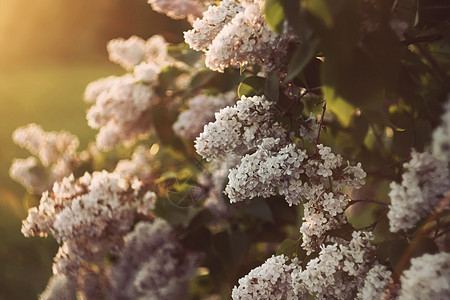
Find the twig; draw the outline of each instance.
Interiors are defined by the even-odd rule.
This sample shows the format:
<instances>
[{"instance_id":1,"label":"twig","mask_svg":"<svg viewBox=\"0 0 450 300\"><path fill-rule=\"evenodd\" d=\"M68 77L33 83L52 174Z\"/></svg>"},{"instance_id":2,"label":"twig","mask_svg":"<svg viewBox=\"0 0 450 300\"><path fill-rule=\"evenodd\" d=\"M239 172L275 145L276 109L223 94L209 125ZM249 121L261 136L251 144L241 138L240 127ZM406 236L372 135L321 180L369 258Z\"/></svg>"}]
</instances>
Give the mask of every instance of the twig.
<instances>
[{"instance_id":1,"label":"twig","mask_svg":"<svg viewBox=\"0 0 450 300\"><path fill-rule=\"evenodd\" d=\"M428 42L432 42L434 41L443 39L443 36L440 34L432 34L434 35L421 36L413 38L406 39L400 42L404 45L409 45L414 44Z\"/></svg>"},{"instance_id":2,"label":"twig","mask_svg":"<svg viewBox=\"0 0 450 300\"><path fill-rule=\"evenodd\" d=\"M387 213L389 210L390 209L385 209L382 214L370 225L362 228L360 228L354 229L357 231L365 230L368 229L373 230L378 224Z\"/></svg>"},{"instance_id":3,"label":"twig","mask_svg":"<svg viewBox=\"0 0 450 300\"><path fill-rule=\"evenodd\" d=\"M316 140L316 147L319 143L319 142L321 131L323 124L324 117L326 109L326 103L325 101L322 108L322 112L320 121L319 125L318 132ZM317 151L317 146L316 148L316 153Z\"/></svg>"},{"instance_id":4,"label":"twig","mask_svg":"<svg viewBox=\"0 0 450 300\"><path fill-rule=\"evenodd\" d=\"M388 206L389 204L385 202L378 201L373 199L355 199L357 200L352 200L348 203L347 207L349 207L354 204L363 202L368 203L373 203L378 204L384 206Z\"/></svg>"}]
</instances>

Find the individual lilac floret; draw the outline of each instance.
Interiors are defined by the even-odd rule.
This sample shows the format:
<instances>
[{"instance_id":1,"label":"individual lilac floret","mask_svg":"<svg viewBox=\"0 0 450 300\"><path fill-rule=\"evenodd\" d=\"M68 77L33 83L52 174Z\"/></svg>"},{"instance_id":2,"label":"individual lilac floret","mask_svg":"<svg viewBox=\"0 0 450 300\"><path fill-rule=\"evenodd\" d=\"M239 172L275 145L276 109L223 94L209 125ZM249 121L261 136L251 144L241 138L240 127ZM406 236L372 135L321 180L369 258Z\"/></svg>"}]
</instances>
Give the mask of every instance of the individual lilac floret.
<instances>
[{"instance_id":1,"label":"individual lilac floret","mask_svg":"<svg viewBox=\"0 0 450 300\"><path fill-rule=\"evenodd\" d=\"M225 107L215 114L215 121L205 125L204 130L196 140L196 148L198 153L207 159L225 157L226 155L233 154L240 156L257 148L264 138L270 137L275 138L279 138L281 143L285 142L286 138L286 130L278 124L274 122L274 116L271 110L273 103L269 101L263 96L258 96L250 97L242 96L240 100L232 107Z\"/></svg>"},{"instance_id":2,"label":"individual lilac floret","mask_svg":"<svg viewBox=\"0 0 450 300\"><path fill-rule=\"evenodd\" d=\"M420 257L414 258L411 261L411 266L409 270L404 271L401 277L401 288L399 300L415 300L426 299L441 300L450 299L450 253L443 252L436 254L426 254Z\"/></svg>"},{"instance_id":3,"label":"individual lilac floret","mask_svg":"<svg viewBox=\"0 0 450 300\"><path fill-rule=\"evenodd\" d=\"M108 299L134 299L142 297L146 299L181 299L187 294L187 281L193 276L201 258L199 254L190 252L183 248L177 240L175 235L172 229L168 223L161 219L155 219L154 223L141 222L136 225L133 231L128 234L125 238L125 245L116 263L109 269L108 275L112 287L109 293Z\"/></svg>"},{"instance_id":4,"label":"individual lilac floret","mask_svg":"<svg viewBox=\"0 0 450 300\"><path fill-rule=\"evenodd\" d=\"M224 94L210 95L200 94L189 100L189 109L180 113L177 120L173 125L174 132L180 137L191 140L199 136L199 135L203 130L204 126L210 122L214 121L215 112L217 112L223 108L234 104L236 97L235 92L232 91Z\"/></svg>"},{"instance_id":5,"label":"individual lilac floret","mask_svg":"<svg viewBox=\"0 0 450 300\"><path fill-rule=\"evenodd\" d=\"M411 229L416 225L418 221L432 213L437 209L442 209L441 204L449 206L442 201L450 191L449 170L447 162L439 160L428 152L420 153L412 151L410 161L404 164L405 171L402 176L402 180L401 184L394 182L390 183L391 190L389 194L391 200L390 209L388 213L390 228L392 232Z\"/></svg>"}]
</instances>

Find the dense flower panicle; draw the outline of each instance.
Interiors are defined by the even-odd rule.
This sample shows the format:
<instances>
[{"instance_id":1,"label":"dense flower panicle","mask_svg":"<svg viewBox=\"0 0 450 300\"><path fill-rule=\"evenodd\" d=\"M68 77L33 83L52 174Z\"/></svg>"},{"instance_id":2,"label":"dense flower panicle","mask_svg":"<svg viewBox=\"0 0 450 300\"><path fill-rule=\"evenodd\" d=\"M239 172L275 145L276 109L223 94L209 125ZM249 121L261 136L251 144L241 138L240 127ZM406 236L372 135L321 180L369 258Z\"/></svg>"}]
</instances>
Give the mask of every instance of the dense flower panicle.
<instances>
[{"instance_id":1,"label":"dense flower panicle","mask_svg":"<svg viewBox=\"0 0 450 300\"><path fill-rule=\"evenodd\" d=\"M76 284L73 277L62 274L58 274L51 277L44 292L39 296L39 300L53 300L57 299L62 300L70 300L76 298Z\"/></svg>"},{"instance_id":2,"label":"dense flower panicle","mask_svg":"<svg viewBox=\"0 0 450 300\"><path fill-rule=\"evenodd\" d=\"M97 97L94 104L87 112L88 125L93 128L100 129L97 139L97 146L103 150L109 149L121 141L126 142L132 142L141 134L148 132L150 128L149 117L145 114L153 104L154 96L153 88L149 85L138 82L134 76L129 74L121 77L117 77L109 79L108 88L103 90Z\"/></svg>"},{"instance_id":3,"label":"dense flower panicle","mask_svg":"<svg viewBox=\"0 0 450 300\"><path fill-rule=\"evenodd\" d=\"M202 1L196 0L148 0L148 2L151 6L154 11L165 14L169 17L175 19L180 19L187 18L192 19L201 16L204 9L204 7L201 2Z\"/></svg>"},{"instance_id":4,"label":"dense flower panicle","mask_svg":"<svg viewBox=\"0 0 450 300\"><path fill-rule=\"evenodd\" d=\"M167 51L168 43L163 36L159 35L154 35L148 39L145 43L144 52L145 50L145 61L149 63L153 63L161 68L171 65L175 63L174 59L170 57Z\"/></svg>"},{"instance_id":5,"label":"dense flower panicle","mask_svg":"<svg viewBox=\"0 0 450 300\"><path fill-rule=\"evenodd\" d=\"M132 155L131 160L120 160L117 164L114 172L126 178L131 178L135 177L139 178L142 182L147 182L153 173L152 166L156 156L152 154L149 149L143 146L137 146Z\"/></svg>"},{"instance_id":6,"label":"dense flower panicle","mask_svg":"<svg viewBox=\"0 0 450 300\"><path fill-rule=\"evenodd\" d=\"M161 69L159 66L151 62L142 62L134 68L134 72L133 73L136 80L137 81L143 82L149 84L155 84L159 73Z\"/></svg>"},{"instance_id":7,"label":"dense flower panicle","mask_svg":"<svg viewBox=\"0 0 450 300\"><path fill-rule=\"evenodd\" d=\"M136 36L132 36L127 40L120 38L109 41L107 45L107 49L109 56L109 60L120 65L126 69L131 69L140 63L144 59L145 53L145 40Z\"/></svg>"},{"instance_id":8,"label":"dense flower panicle","mask_svg":"<svg viewBox=\"0 0 450 300\"><path fill-rule=\"evenodd\" d=\"M254 3L243 2L244 10L240 12L227 24L223 28L217 35L212 42L206 54L206 66L216 71L223 72L225 68L230 66L238 68L243 66L255 64L262 65L264 72L269 72L283 63L283 59L286 55L289 40L280 36L272 31L265 22L262 10L262 5L263 1L258 1Z\"/></svg>"},{"instance_id":9,"label":"dense flower panicle","mask_svg":"<svg viewBox=\"0 0 450 300\"><path fill-rule=\"evenodd\" d=\"M401 184L394 182L390 183L391 190L389 194L391 200L390 209L388 213L390 228L391 232L396 232L413 228L417 222L431 213L440 206L443 199L450 190L450 183L448 179L450 174L447 161L443 161L439 160L428 152L420 153L412 151L410 161L404 164L405 171L402 176L402 180ZM448 207L448 203L441 204Z\"/></svg>"},{"instance_id":10,"label":"dense flower panicle","mask_svg":"<svg viewBox=\"0 0 450 300\"><path fill-rule=\"evenodd\" d=\"M11 166L9 171L9 175L12 179L16 181L25 187L29 192L34 193L41 193L45 191L48 187L47 181L43 177L42 171L39 167L39 163L36 157L29 157L25 159L14 159Z\"/></svg>"},{"instance_id":11,"label":"dense flower panicle","mask_svg":"<svg viewBox=\"0 0 450 300\"><path fill-rule=\"evenodd\" d=\"M9 172L11 177L26 187L30 192L37 193L41 193L51 187L54 182L70 174L80 162L79 154L76 152L79 142L77 137L65 131L57 132L46 132L39 126L35 124L31 124L16 129L13 134L13 139L16 144L27 149L35 156L24 159L15 159L12 164ZM40 163L38 161L35 157L39 159Z\"/></svg>"},{"instance_id":12,"label":"dense flower panicle","mask_svg":"<svg viewBox=\"0 0 450 300\"><path fill-rule=\"evenodd\" d=\"M207 10L203 13L203 17L194 21L192 30L184 32L184 38L186 43L190 45L191 48L198 51L207 51L209 46L217 35L227 23L231 21L238 12L243 11L243 7L237 0L222 0L218 6L209 6Z\"/></svg>"},{"instance_id":13,"label":"dense flower panicle","mask_svg":"<svg viewBox=\"0 0 450 300\"><path fill-rule=\"evenodd\" d=\"M358 290L357 299L363 300L370 299L385 299L381 296L383 296L385 292L391 276L392 272L388 270L384 265L375 264L367 273L365 278L363 287Z\"/></svg>"},{"instance_id":14,"label":"dense flower panicle","mask_svg":"<svg viewBox=\"0 0 450 300\"><path fill-rule=\"evenodd\" d=\"M179 115L177 120L173 125L174 132L179 136L186 139L193 139L198 136L203 130L204 126L210 122L214 121L214 116L216 112L225 107L233 105L236 97L235 92L231 91L231 92L211 96L203 94L198 95L189 100L189 109L183 112Z\"/></svg>"},{"instance_id":15,"label":"dense flower panicle","mask_svg":"<svg viewBox=\"0 0 450 300\"><path fill-rule=\"evenodd\" d=\"M300 176L304 171L302 167L302 163L307 157L306 152L297 148L295 144L289 144L278 150L276 148L279 144L279 139L270 138L266 138L255 153L246 155L241 159L241 163L235 168L230 170L229 177L229 182L225 190L232 203L256 197L269 197L277 194L277 189L280 188L280 194L285 195L289 205L298 204L301 199L295 194L292 196L289 189L287 188L290 180L300 180Z\"/></svg>"},{"instance_id":16,"label":"dense flower panicle","mask_svg":"<svg viewBox=\"0 0 450 300\"><path fill-rule=\"evenodd\" d=\"M293 290L296 295L302 295L306 294L315 295L317 299L353 299L354 292L361 284L362 278L368 271L372 263L371 256L369 252L374 249L370 242L374 237L369 233L355 231L352 234L352 239L350 242L342 241L326 246L322 244L319 256L309 261L305 269L295 269L292 273L292 286Z\"/></svg>"},{"instance_id":17,"label":"dense flower panicle","mask_svg":"<svg viewBox=\"0 0 450 300\"><path fill-rule=\"evenodd\" d=\"M185 296L188 279L193 276L201 258L197 253L193 253L186 251L176 239L171 227L168 223L161 219L155 219L154 223L141 222L136 225L133 231L128 234L125 238L125 244L116 264L113 265L108 273L112 288L109 297L111 299L134 299L140 297L147 299L178 299Z\"/></svg>"},{"instance_id":18,"label":"dense flower panicle","mask_svg":"<svg viewBox=\"0 0 450 300\"><path fill-rule=\"evenodd\" d=\"M26 149L39 158L43 166L47 167L51 165L56 164L62 160L64 161L73 159L76 154L76 150L79 144L79 140L76 136L64 131L58 132L46 132L39 126L35 124L29 124L29 125L16 129L13 134L13 141L18 145Z\"/></svg>"},{"instance_id":19,"label":"dense flower panicle","mask_svg":"<svg viewBox=\"0 0 450 300\"><path fill-rule=\"evenodd\" d=\"M450 97L444 107L444 113L441 117L441 125L434 130L432 138L432 147L433 155L442 160L447 160L445 161L450 162Z\"/></svg>"},{"instance_id":20,"label":"dense flower panicle","mask_svg":"<svg viewBox=\"0 0 450 300\"><path fill-rule=\"evenodd\" d=\"M263 9L264 1L241 1L243 2L225 0L217 7L211 7L203 14L203 18L194 22L193 29L185 33L185 40L193 49L204 51L206 55L206 65L213 70L223 72L228 66L237 67L253 64L257 64L262 66L264 71L268 72L282 64L285 58L288 44L296 38L288 34L281 36L271 31L268 25L265 23Z\"/></svg>"},{"instance_id":21,"label":"dense flower panicle","mask_svg":"<svg viewBox=\"0 0 450 300\"><path fill-rule=\"evenodd\" d=\"M215 217L220 218L226 216L229 210L224 198L223 191L227 181L228 174L230 169L236 167L240 160L238 158L230 156L222 160L213 160L207 167L208 171L201 174L198 179L199 184L204 188L208 190L204 204L204 207L210 211Z\"/></svg>"},{"instance_id":22,"label":"dense flower panicle","mask_svg":"<svg viewBox=\"0 0 450 300\"><path fill-rule=\"evenodd\" d=\"M244 277L239 280L239 285L234 287L232 293L232 299L236 300L239 299L245 300L250 299L263 299L267 300L276 299L299 299L293 295L291 274L294 269L299 267L295 261L289 264L288 263L288 258L283 255L273 256L260 266L252 270Z\"/></svg>"},{"instance_id":23,"label":"dense flower panicle","mask_svg":"<svg viewBox=\"0 0 450 300\"><path fill-rule=\"evenodd\" d=\"M399 300L428 299L439 300L450 299L450 253L442 252L437 254L426 254L420 257L414 258L411 261L411 266L409 270L404 271L401 277L401 288Z\"/></svg>"},{"instance_id":24,"label":"dense flower panicle","mask_svg":"<svg viewBox=\"0 0 450 300\"><path fill-rule=\"evenodd\" d=\"M258 96L250 97L242 96L240 100L232 107L225 107L215 114L215 121L205 125L204 130L196 140L196 148L198 153L207 159L218 158L231 154L240 156L248 152L257 148L264 138L268 137L279 138L281 143L284 143L286 139L286 130L278 124L273 121L274 116L271 112L272 104L263 96Z\"/></svg>"},{"instance_id":25,"label":"dense flower panicle","mask_svg":"<svg viewBox=\"0 0 450 300\"><path fill-rule=\"evenodd\" d=\"M99 259L107 252L120 246L122 235L130 230L137 210L149 212L154 206L154 196L145 190L134 190L131 186L131 182L114 173L102 172L95 172L91 175L87 173L76 181L73 176L65 178L59 183L55 183L51 193L45 192L42 196L39 207L30 209L28 217L23 223L22 231L25 236L45 236L50 233L60 242L64 242L64 246L60 251L59 259L55 259L57 273L66 273L74 268L72 262L87 260L92 261Z\"/></svg>"}]
</instances>

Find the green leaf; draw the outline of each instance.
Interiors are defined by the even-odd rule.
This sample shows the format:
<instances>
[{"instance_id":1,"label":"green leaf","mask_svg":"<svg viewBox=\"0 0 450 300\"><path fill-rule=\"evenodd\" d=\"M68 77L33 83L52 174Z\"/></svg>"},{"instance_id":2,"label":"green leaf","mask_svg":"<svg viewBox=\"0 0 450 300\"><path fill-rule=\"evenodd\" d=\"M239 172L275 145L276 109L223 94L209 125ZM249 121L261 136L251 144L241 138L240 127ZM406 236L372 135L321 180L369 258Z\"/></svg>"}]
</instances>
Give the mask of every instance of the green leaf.
<instances>
[{"instance_id":1,"label":"green leaf","mask_svg":"<svg viewBox=\"0 0 450 300\"><path fill-rule=\"evenodd\" d=\"M352 119L352 115L354 114L355 109L350 103L346 102L343 98L336 95L336 91L333 87L324 85L323 87L324 97L327 102L327 108L335 114L339 121L344 127L348 127Z\"/></svg>"},{"instance_id":2,"label":"green leaf","mask_svg":"<svg viewBox=\"0 0 450 300\"><path fill-rule=\"evenodd\" d=\"M269 222L273 223L274 221L273 216L271 210L269 206L264 200L260 199L256 199L252 201L250 201L250 203L246 206L245 206L243 210L246 214L247 215L252 216L258 219Z\"/></svg>"},{"instance_id":3,"label":"green leaf","mask_svg":"<svg viewBox=\"0 0 450 300\"><path fill-rule=\"evenodd\" d=\"M306 41L300 45L299 45L289 63L288 68L288 74L284 81L285 84L290 81L296 77L306 66L314 56L316 52L320 39L316 36L312 36L310 40Z\"/></svg>"},{"instance_id":4,"label":"green leaf","mask_svg":"<svg viewBox=\"0 0 450 300\"><path fill-rule=\"evenodd\" d=\"M333 27L335 20L335 16L340 13L346 1L347 0L307 0L306 3L307 10L318 19L322 21L325 25L325 26L329 28Z\"/></svg>"},{"instance_id":5,"label":"green leaf","mask_svg":"<svg viewBox=\"0 0 450 300\"><path fill-rule=\"evenodd\" d=\"M215 77L217 73L210 70L205 69L200 71L196 74L193 77L190 82L190 87L193 88L197 88L201 87L205 85L209 82Z\"/></svg>"},{"instance_id":6,"label":"green leaf","mask_svg":"<svg viewBox=\"0 0 450 300\"><path fill-rule=\"evenodd\" d=\"M270 100L274 101L278 101L279 97L279 90L280 80L277 71L272 71L268 76L268 77L265 83L265 94Z\"/></svg>"},{"instance_id":7,"label":"green leaf","mask_svg":"<svg viewBox=\"0 0 450 300\"><path fill-rule=\"evenodd\" d=\"M289 239L285 239L280 245L276 253L277 257L279 255L284 255L290 258L293 258L297 256L297 250L299 246L299 241L297 240Z\"/></svg>"},{"instance_id":8,"label":"green leaf","mask_svg":"<svg viewBox=\"0 0 450 300\"><path fill-rule=\"evenodd\" d=\"M251 76L246 78L239 84L238 89L238 97L240 98L243 96L251 97L257 95L263 95L265 87L265 83L266 79L262 77L256 76Z\"/></svg>"},{"instance_id":9,"label":"green leaf","mask_svg":"<svg viewBox=\"0 0 450 300\"><path fill-rule=\"evenodd\" d=\"M167 53L174 58L189 65L192 65L199 60L202 55L202 52L195 51L191 49L190 48L187 44L183 43L176 45L169 45L167 48Z\"/></svg>"},{"instance_id":10,"label":"green leaf","mask_svg":"<svg viewBox=\"0 0 450 300\"><path fill-rule=\"evenodd\" d=\"M279 34L283 33L282 32L283 27L283 23L285 19L285 15L283 5L283 1L281 0L267 0L265 1L264 10L265 20L271 29L273 31Z\"/></svg>"},{"instance_id":11,"label":"green leaf","mask_svg":"<svg viewBox=\"0 0 450 300\"><path fill-rule=\"evenodd\" d=\"M382 112L381 109L366 109L362 108L361 110L365 118L371 122L374 123L381 125L390 127L395 130L398 131L403 131L406 129L398 127L389 120L388 115Z\"/></svg>"}]
</instances>

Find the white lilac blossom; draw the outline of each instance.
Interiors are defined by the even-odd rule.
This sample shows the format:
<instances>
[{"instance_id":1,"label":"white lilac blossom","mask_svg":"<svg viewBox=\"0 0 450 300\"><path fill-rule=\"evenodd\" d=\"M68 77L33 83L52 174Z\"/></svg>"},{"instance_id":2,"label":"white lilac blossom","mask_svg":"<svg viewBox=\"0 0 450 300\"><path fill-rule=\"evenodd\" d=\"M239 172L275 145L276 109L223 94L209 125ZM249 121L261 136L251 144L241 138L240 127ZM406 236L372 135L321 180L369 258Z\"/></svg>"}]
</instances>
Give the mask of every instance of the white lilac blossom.
<instances>
[{"instance_id":1,"label":"white lilac blossom","mask_svg":"<svg viewBox=\"0 0 450 300\"><path fill-rule=\"evenodd\" d=\"M223 157L230 154L234 154L239 156L257 148L264 138L268 137L279 138L281 144L286 140L286 130L278 124L274 122L274 116L271 110L273 104L263 96L258 96L250 97L242 96L240 100L232 107L225 107L215 114L215 121L205 125L204 130L196 140L196 148L198 153L207 159L218 158Z\"/></svg>"},{"instance_id":2,"label":"white lilac blossom","mask_svg":"<svg viewBox=\"0 0 450 300\"><path fill-rule=\"evenodd\" d=\"M302 162L307 158L306 151L298 149L295 144L289 144L278 150L279 139L269 138L265 138L262 142L258 149L255 153L244 156L237 168L231 169L228 177L229 181L225 191L229 198L231 203L253 198L258 196L263 197L269 197L277 194L277 190L280 189L280 194L285 195L289 205L298 204L300 199L295 192L293 198L288 187L290 180L300 180L300 176L304 171L302 167Z\"/></svg>"},{"instance_id":3,"label":"white lilac blossom","mask_svg":"<svg viewBox=\"0 0 450 300\"><path fill-rule=\"evenodd\" d=\"M130 143L136 139L140 134L144 134L150 130L150 126L149 116L146 114L152 105L154 100L154 93L153 88L149 85L138 82L134 76L128 74L121 77L117 77L108 80L108 88L99 93L94 104L87 112L88 125L93 128L100 129L97 139L97 145L99 149L106 150L111 148L120 142Z\"/></svg>"},{"instance_id":4,"label":"white lilac blossom","mask_svg":"<svg viewBox=\"0 0 450 300\"><path fill-rule=\"evenodd\" d=\"M281 36L271 31L268 25L265 23L263 9L264 1L243 1L239 4L238 1L222 1L218 7L211 7L204 13L203 18L194 22L193 29L185 33L185 40L193 49L205 51L206 57L206 65L213 70L223 72L228 66L237 67L253 64L257 64L262 66L265 72L268 72L282 64L286 55L288 43L295 39L288 34Z\"/></svg>"},{"instance_id":5,"label":"white lilac blossom","mask_svg":"<svg viewBox=\"0 0 450 300\"><path fill-rule=\"evenodd\" d=\"M187 18L192 19L201 16L204 9L204 7L200 0L148 0L148 2L151 6L154 11L165 14L169 17L175 19L180 19Z\"/></svg>"},{"instance_id":6,"label":"white lilac blossom","mask_svg":"<svg viewBox=\"0 0 450 300\"><path fill-rule=\"evenodd\" d=\"M260 266L252 270L244 277L238 280L239 285L234 287L232 293L232 299L263 299L267 300L276 299L288 299L286 300L301 299L294 295L291 285L292 285L291 273L294 269L299 267L294 259L290 264L288 258L282 254L278 256L273 256Z\"/></svg>"},{"instance_id":7,"label":"white lilac blossom","mask_svg":"<svg viewBox=\"0 0 450 300\"><path fill-rule=\"evenodd\" d=\"M375 264L367 273L365 278L363 287L358 290L357 299L363 300L370 299L386 299L381 296L383 296L389 283L392 272L388 270L385 266L379 264Z\"/></svg>"},{"instance_id":8,"label":"white lilac blossom","mask_svg":"<svg viewBox=\"0 0 450 300\"><path fill-rule=\"evenodd\" d=\"M436 254L426 254L420 257L414 258L411 261L411 266L409 270L404 271L400 279L401 283L401 288L399 300L429 299L440 300L450 299L450 253L443 252Z\"/></svg>"},{"instance_id":9,"label":"white lilac blossom","mask_svg":"<svg viewBox=\"0 0 450 300\"><path fill-rule=\"evenodd\" d=\"M47 189L48 184L43 175L44 171L39 167L39 163L36 157L29 157L25 159L14 159L11 166L9 171L9 175L12 179L16 181L25 187L29 192L34 193L41 193Z\"/></svg>"},{"instance_id":10,"label":"white lilac blossom","mask_svg":"<svg viewBox=\"0 0 450 300\"><path fill-rule=\"evenodd\" d=\"M228 210L228 206L226 205L223 193L224 187L226 184L228 175L230 169L236 167L240 160L235 157L228 157L222 160L215 160L207 165L207 173L206 171L201 174L198 179L199 184L204 188L207 189L207 193L206 198L204 203L204 207L210 211L214 216L218 218L226 216Z\"/></svg>"},{"instance_id":11,"label":"white lilac blossom","mask_svg":"<svg viewBox=\"0 0 450 300\"><path fill-rule=\"evenodd\" d=\"M148 148L141 146L137 146L132 155L131 160L120 160L117 164L114 172L126 178L136 177L140 180L147 183L152 175L152 166L155 158Z\"/></svg>"},{"instance_id":12,"label":"white lilac blossom","mask_svg":"<svg viewBox=\"0 0 450 300\"><path fill-rule=\"evenodd\" d=\"M73 159L76 154L76 150L79 144L78 138L70 133L64 131L58 132L46 132L39 126L35 124L29 124L29 125L16 129L13 134L13 141L18 145L26 149L39 158L44 167L48 167L56 164L61 161L69 161Z\"/></svg>"},{"instance_id":13,"label":"white lilac blossom","mask_svg":"<svg viewBox=\"0 0 450 300\"><path fill-rule=\"evenodd\" d=\"M198 136L203 130L204 126L210 122L214 121L214 113L227 106L233 105L236 97L235 92L232 91L224 94L212 95L200 94L189 100L189 109L180 113L177 120L173 125L174 132L179 136L186 139L191 140Z\"/></svg>"},{"instance_id":14,"label":"white lilac blossom","mask_svg":"<svg viewBox=\"0 0 450 300\"><path fill-rule=\"evenodd\" d=\"M122 236L129 231L133 223L137 210L148 212L154 207L154 197L150 197L144 189L134 190L129 181L117 174L104 172L95 172L91 175L87 173L76 181L73 176L65 178L60 182L55 183L51 192L45 192L42 197L38 208L34 207L30 209L27 219L23 221L22 231L25 236L46 236L51 233L59 243L64 243L55 259L54 274L75 272L83 261L94 261L101 260L104 254L109 251L116 251L121 244Z\"/></svg>"},{"instance_id":15,"label":"white lilac blossom","mask_svg":"<svg viewBox=\"0 0 450 300\"><path fill-rule=\"evenodd\" d=\"M39 296L39 300L52 300L56 299L65 300L71 300L75 298L76 294L76 285L75 280L73 277L62 274L58 274L51 277L44 292Z\"/></svg>"},{"instance_id":16,"label":"white lilac blossom","mask_svg":"<svg viewBox=\"0 0 450 300\"><path fill-rule=\"evenodd\" d=\"M109 60L120 65L126 69L131 69L140 63L144 59L145 53L145 41L139 37L135 36L131 36L130 38L126 40L121 38L110 40L107 45L107 49L109 56Z\"/></svg>"},{"instance_id":17,"label":"white lilac blossom","mask_svg":"<svg viewBox=\"0 0 450 300\"><path fill-rule=\"evenodd\" d=\"M361 282L372 264L371 254L369 253L375 248L370 244L373 237L370 233L356 231L352 233L352 239L350 242L342 241L329 245L321 245L319 256L309 261L303 271L301 268L294 269L292 273L292 289L296 295L301 296L306 294L315 295L315 299L352 299L355 292L362 283Z\"/></svg>"},{"instance_id":18,"label":"white lilac blossom","mask_svg":"<svg viewBox=\"0 0 450 300\"><path fill-rule=\"evenodd\" d=\"M390 231L395 232L411 229L416 225L418 221L432 213L437 209L443 209L443 207L439 207L446 194L450 191L449 172L447 161L443 161L439 160L428 152L418 153L413 150L411 154L411 160L403 165L405 170L402 176L402 183L391 182L391 190L389 194L391 200L390 209L388 215L390 227Z\"/></svg>"},{"instance_id":19,"label":"white lilac blossom","mask_svg":"<svg viewBox=\"0 0 450 300\"><path fill-rule=\"evenodd\" d=\"M174 64L174 60L168 55L167 48L168 44L164 37L160 35L154 35L146 41L144 49L145 53L145 62L152 63L162 68Z\"/></svg>"},{"instance_id":20,"label":"white lilac blossom","mask_svg":"<svg viewBox=\"0 0 450 300\"><path fill-rule=\"evenodd\" d=\"M444 113L441 117L441 125L434 130L432 138L432 147L433 155L442 160L450 161L450 97L444 106Z\"/></svg>"},{"instance_id":21,"label":"white lilac blossom","mask_svg":"<svg viewBox=\"0 0 450 300\"><path fill-rule=\"evenodd\" d=\"M155 219L153 223L145 222L141 222L136 225L133 231L126 235L124 248L119 256L117 261L110 269L108 273L111 286L108 299L134 299L140 297L147 299L179 299L186 295L187 280L193 276L201 258L199 254L190 252L183 248L177 240L173 231L169 224L161 219Z\"/></svg>"},{"instance_id":22,"label":"white lilac blossom","mask_svg":"<svg viewBox=\"0 0 450 300\"><path fill-rule=\"evenodd\" d=\"M76 136L64 131L56 132L46 132L39 126L35 124L31 124L16 129L13 134L13 141L20 146L26 149L39 159L40 164L36 158L32 157L25 159L15 159L10 169L10 176L15 180L24 185L30 192L41 193L50 187L54 182L68 175L76 168L80 161L76 150L79 144L79 140Z\"/></svg>"},{"instance_id":23,"label":"white lilac blossom","mask_svg":"<svg viewBox=\"0 0 450 300\"><path fill-rule=\"evenodd\" d=\"M155 84L159 73L161 69L160 66L156 65L155 63L149 62L142 62L134 68L134 76L137 82L138 81L143 82L149 84Z\"/></svg>"},{"instance_id":24,"label":"white lilac blossom","mask_svg":"<svg viewBox=\"0 0 450 300\"><path fill-rule=\"evenodd\" d=\"M194 21L193 25L193 29L185 32L184 35L185 42L190 45L191 48L198 51L207 51L209 46L217 35L222 29L236 14L244 9L242 5L237 0L224 0L220 2L218 6L209 6L207 10L203 13L203 17Z\"/></svg>"}]
</instances>

